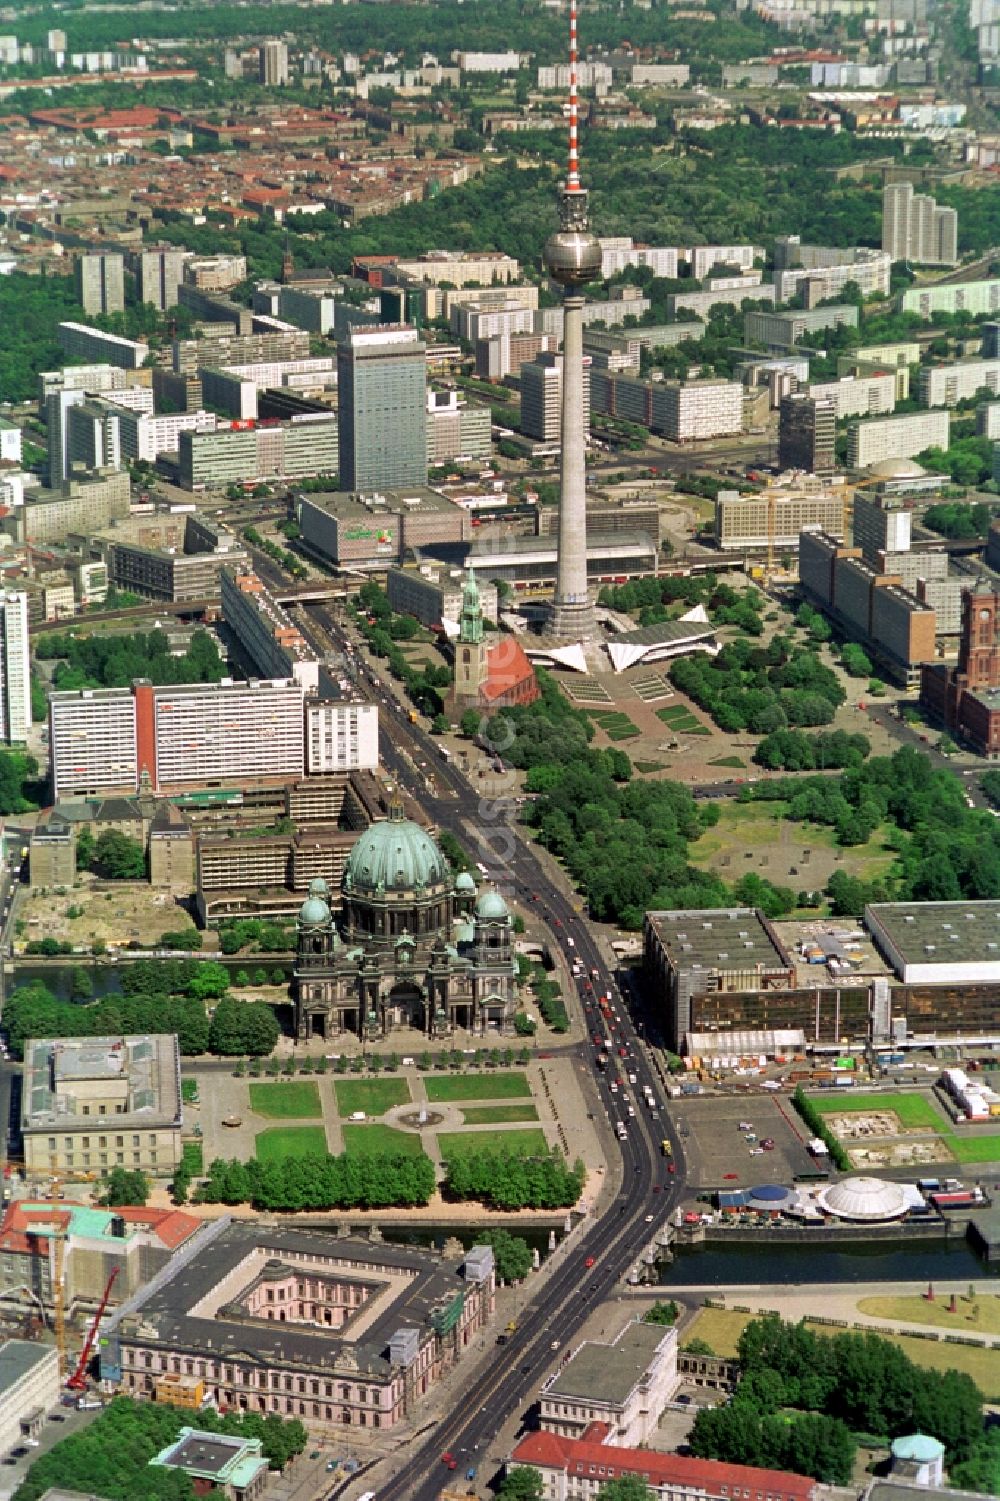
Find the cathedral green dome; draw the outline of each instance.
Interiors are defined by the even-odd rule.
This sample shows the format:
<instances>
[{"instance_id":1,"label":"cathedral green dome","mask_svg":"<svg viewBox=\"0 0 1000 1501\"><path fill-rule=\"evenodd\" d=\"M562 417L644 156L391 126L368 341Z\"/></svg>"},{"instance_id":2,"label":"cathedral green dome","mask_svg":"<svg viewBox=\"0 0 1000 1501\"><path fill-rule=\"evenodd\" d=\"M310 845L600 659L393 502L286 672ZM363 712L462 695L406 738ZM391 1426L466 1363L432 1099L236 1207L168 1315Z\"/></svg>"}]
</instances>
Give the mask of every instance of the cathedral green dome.
<instances>
[{"instance_id":1,"label":"cathedral green dome","mask_svg":"<svg viewBox=\"0 0 1000 1501\"><path fill-rule=\"evenodd\" d=\"M329 895L328 885L323 878L316 878L310 884L309 893L299 912L299 921L301 925L312 926L325 924L331 920L331 914L327 899Z\"/></svg>"},{"instance_id":2,"label":"cathedral green dome","mask_svg":"<svg viewBox=\"0 0 1000 1501\"><path fill-rule=\"evenodd\" d=\"M383 891L412 890L443 884L449 879L447 863L433 839L415 823L402 817L397 813L386 821L373 823L361 836L351 851L345 867L344 886L346 890L378 892Z\"/></svg>"},{"instance_id":3,"label":"cathedral green dome","mask_svg":"<svg viewBox=\"0 0 1000 1501\"><path fill-rule=\"evenodd\" d=\"M497 890L495 888L484 891L475 905L475 913L476 917L487 920L503 920L509 918L509 909L504 899Z\"/></svg>"},{"instance_id":4,"label":"cathedral green dome","mask_svg":"<svg viewBox=\"0 0 1000 1501\"><path fill-rule=\"evenodd\" d=\"M466 871L462 871L458 875L455 882L455 890L458 892L470 892L474 893L476 889L475 882L470 872Z\"/></svg>"}]
</instances>

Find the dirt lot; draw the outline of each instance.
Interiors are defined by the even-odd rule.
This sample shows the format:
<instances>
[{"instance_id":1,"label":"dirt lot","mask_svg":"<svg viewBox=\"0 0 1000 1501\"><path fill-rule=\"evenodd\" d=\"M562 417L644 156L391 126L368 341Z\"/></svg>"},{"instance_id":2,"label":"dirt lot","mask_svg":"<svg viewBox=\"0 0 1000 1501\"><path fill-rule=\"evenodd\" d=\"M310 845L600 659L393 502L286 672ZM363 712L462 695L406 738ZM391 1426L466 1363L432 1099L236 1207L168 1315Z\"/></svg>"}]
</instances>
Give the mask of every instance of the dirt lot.
<instances>
[{"instance_id":1,"label":"dirt lot","mask_svg":"<svg viewBox=\"0 0 1000 1501\"><path fill-rule=\"evenodd\" d=\"M693 1188L744 1187L768 1183L790 1184L796 1174L815 1171L815 1164L805 1148L808 1133L787 1099L755 1094L745 1097L721 1097L685 1099L672 1105L672 1113L680 1124L689 1171L689 1183ZM773 1139L775 1148L753 1157L739 1122L750 1122L759 1141Z\"/></svg>"},{"instance_id":2,"label":"dirt lot","mask_svg":"<svg viewBox=\"0 0 1000 1501\"><path fill-rule=\"evenodd\" d=\"M122 946L132 941L154 948L162 932L183 930L194 925L191 918L170 894L152 889L147 882L102 882L84 872L71 887L29 889L19 894L16 921L25 925L14 945L21 952L28 941L49 937L62 941L69 940L81 951L88 953L95 939L103 939L109 947ZM68 915L71 909L79 914L72 917Z\"/></svg>"}]
</instances>

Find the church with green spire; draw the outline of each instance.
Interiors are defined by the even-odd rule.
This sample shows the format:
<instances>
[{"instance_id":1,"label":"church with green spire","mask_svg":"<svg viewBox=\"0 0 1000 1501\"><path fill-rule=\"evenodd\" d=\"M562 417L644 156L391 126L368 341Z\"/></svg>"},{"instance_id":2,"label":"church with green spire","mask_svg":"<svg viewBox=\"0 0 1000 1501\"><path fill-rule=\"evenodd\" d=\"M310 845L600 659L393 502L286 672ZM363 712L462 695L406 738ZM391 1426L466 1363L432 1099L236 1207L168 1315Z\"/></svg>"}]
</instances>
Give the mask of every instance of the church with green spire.
<instances>
[{"instance_id":1,"label":"church with green spire","mask_svg":"<svg viewBox=\"0 0 1000 1501\"><path fill-rule=\"evenodd\" d=\"M486 632L479 589L471 565L464 582L458 635L454 645L454 673L453 704L458 711L471 707L485 709L529 703L540 695L534 670L520 645L512 635Z\"/></svg>"}]
</instances>

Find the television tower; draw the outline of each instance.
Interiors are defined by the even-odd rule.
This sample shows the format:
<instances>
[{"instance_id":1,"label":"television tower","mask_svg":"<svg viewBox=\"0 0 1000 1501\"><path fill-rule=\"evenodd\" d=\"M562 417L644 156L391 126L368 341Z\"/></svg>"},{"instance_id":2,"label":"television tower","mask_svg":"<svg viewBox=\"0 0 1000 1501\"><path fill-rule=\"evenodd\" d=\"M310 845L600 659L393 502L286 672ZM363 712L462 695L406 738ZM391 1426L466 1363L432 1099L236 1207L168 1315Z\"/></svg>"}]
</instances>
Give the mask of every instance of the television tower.
<instances>
[{"instance_id":1,"label":"television tower","mask_svg":"<svg viewBox=\"0 0 1000 1501\"><path fill-rule=\"evenodd\" d=\"M560 195L560 229L545 242L545 260L550 276L564 288L560 501L556 585L547 633L560 638L593 639L597 633L596 618L588 590L586 531L586 503L582 333L584 304L581 288L601 274L602 256L599 242L588 228L587 191L580 185L578 145L577 0L570 0L569 143L567 178Z\"/></svg>"}]
</instances>

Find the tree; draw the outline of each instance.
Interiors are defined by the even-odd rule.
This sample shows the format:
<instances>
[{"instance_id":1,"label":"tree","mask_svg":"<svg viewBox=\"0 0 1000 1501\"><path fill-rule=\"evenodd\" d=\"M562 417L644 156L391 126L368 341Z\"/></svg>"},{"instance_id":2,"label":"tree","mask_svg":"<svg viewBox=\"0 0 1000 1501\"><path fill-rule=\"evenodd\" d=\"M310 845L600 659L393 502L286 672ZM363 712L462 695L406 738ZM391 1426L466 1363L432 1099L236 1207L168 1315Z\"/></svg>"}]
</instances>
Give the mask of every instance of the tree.
<instances>
[{"instance_id":1,"label":"tree","mask_svg":"<svg viewBox=\"0 0 1000 1501\"><path fill-rule=\"evenodd\" d=\"M95 846L93 864L101 878L112 880L140 880L146 877L146 865L145 852L142 844L117 830L109 829L100 835Z\"/></svg>"},{"instance_id":2,"label":"tree","mask_svg":"<svg viewBox=\"0 0 1000 1501\"><path fill-rule=\"evenodd\" d=\"M469 707L463 713L460 720L460 731L468 739L473 739L478 732L482 719L481 715L476 709Z\"/></svg>"},{"instance_id":3,"label":"tree","mask_svg":"<svg viewBox=\"0 0 1000 1501\"><path fill-rule=\"evenodd\" d=\"M530 1247L523 1237L513 1235L507 1231L500 1229L488 1231L476 1238L482 1242L493 1246L497 1275L505 1282L521 1281L527 1276L532 1266L532 1255Z\"/></svg>"},{"instance_id":4,"label":"tree","mask_svg":"<svg viewBox=\"0 0 1000 1501\"><path fill-rule=\"evenodd\" d=\"M431 733L438 736L447 733L450 727L447 716L442 712L438 712L433 716L431 727Z\"/></svg>"},{"instance_id":5,"label":"tree","mask_svg":"<svg viewBox=\"0 0 1000 1501\"><path fill-rule=\"evenodd\" d=\"M207 960L198 964L195 973L188 986L188 993L197 999L215 999L223 996L229 987L229 971L217 961Z\"/></svg>"},{"instance_id":6,"label":"tree","mask_svg":"<svg viewBox=\"0 0 1000 1501\"><path fill-rule=\"evenodd\" d=\"M540 1501L544 1493L543 1478L539 1470L531 1466L519 1466L508 1470L496 1493L496 1501Z\"/></svg>"},{"instance_id":7,"label":"tree","mask_svg":"<svg viewBox=\"0 0 1000 1501\"><path fill-rule=\"evenodd\" d=\"M224 1056L266 1056L272 1052L280 1035L280 1028L272 1010L263 1002L240 1002L225 994L218 1002L208 1028L208 1042L211 1050Z\"/></svg>"},{"instance_id":8,"label":"tree","mask_svg":"<svg viewBox=\"0 0 1000 1501\"><path fill-rule=\"evenodd\" d=\"M73 968L71 975L71 994L74 1000L89 1000L93 995L93 983L90 973L84 966L78 965Z\"/></svg>"},{"instance_id":9,"label":"tree","mask_svg":"<svg viewBox=\"0 0 1000 1501\"><path fill-rule=\"evenodd\" d=\"M597 1501L652 1501L652 1492L639 1475L627 1474L610 1480L600 1487L597 1493Z\"/></svg>"},{"instance_id":10,"label":"tree","mask_svg":"<svg viewBox=\"0 0 1000 1501\"><path fill-rule=\"evenodd\" d=\"M122 1167L114 1167L104 1181L101 1202L108 1207L143 1206L147 1203L151 1182L141 1170L129 1170Z\"/></svg>"},{"instance_id":11,"label":"tree","mask_svg":"<svg viewBox=\"0 0 1000 1501\"><path fill-rule=\"evenodd\" d=\"M76 865L79 870L86 870L90 868L94 857L95 841L93 832L88 825L83 825L77 835L76 848Z\"/></svg>"},{"instance_id":12,"label":"tree","mask_svg":"<svg viewBox=\"0 0 1000 1501\"><path fill-rule=\"evenodd\" d=\"M664 1302L657 1300L647 1311L643 1317L644 1322L657 1325L672 1326L676 1321L679 1315L679 1308L675 1301Z\"/></svg>"}]
</instances>

